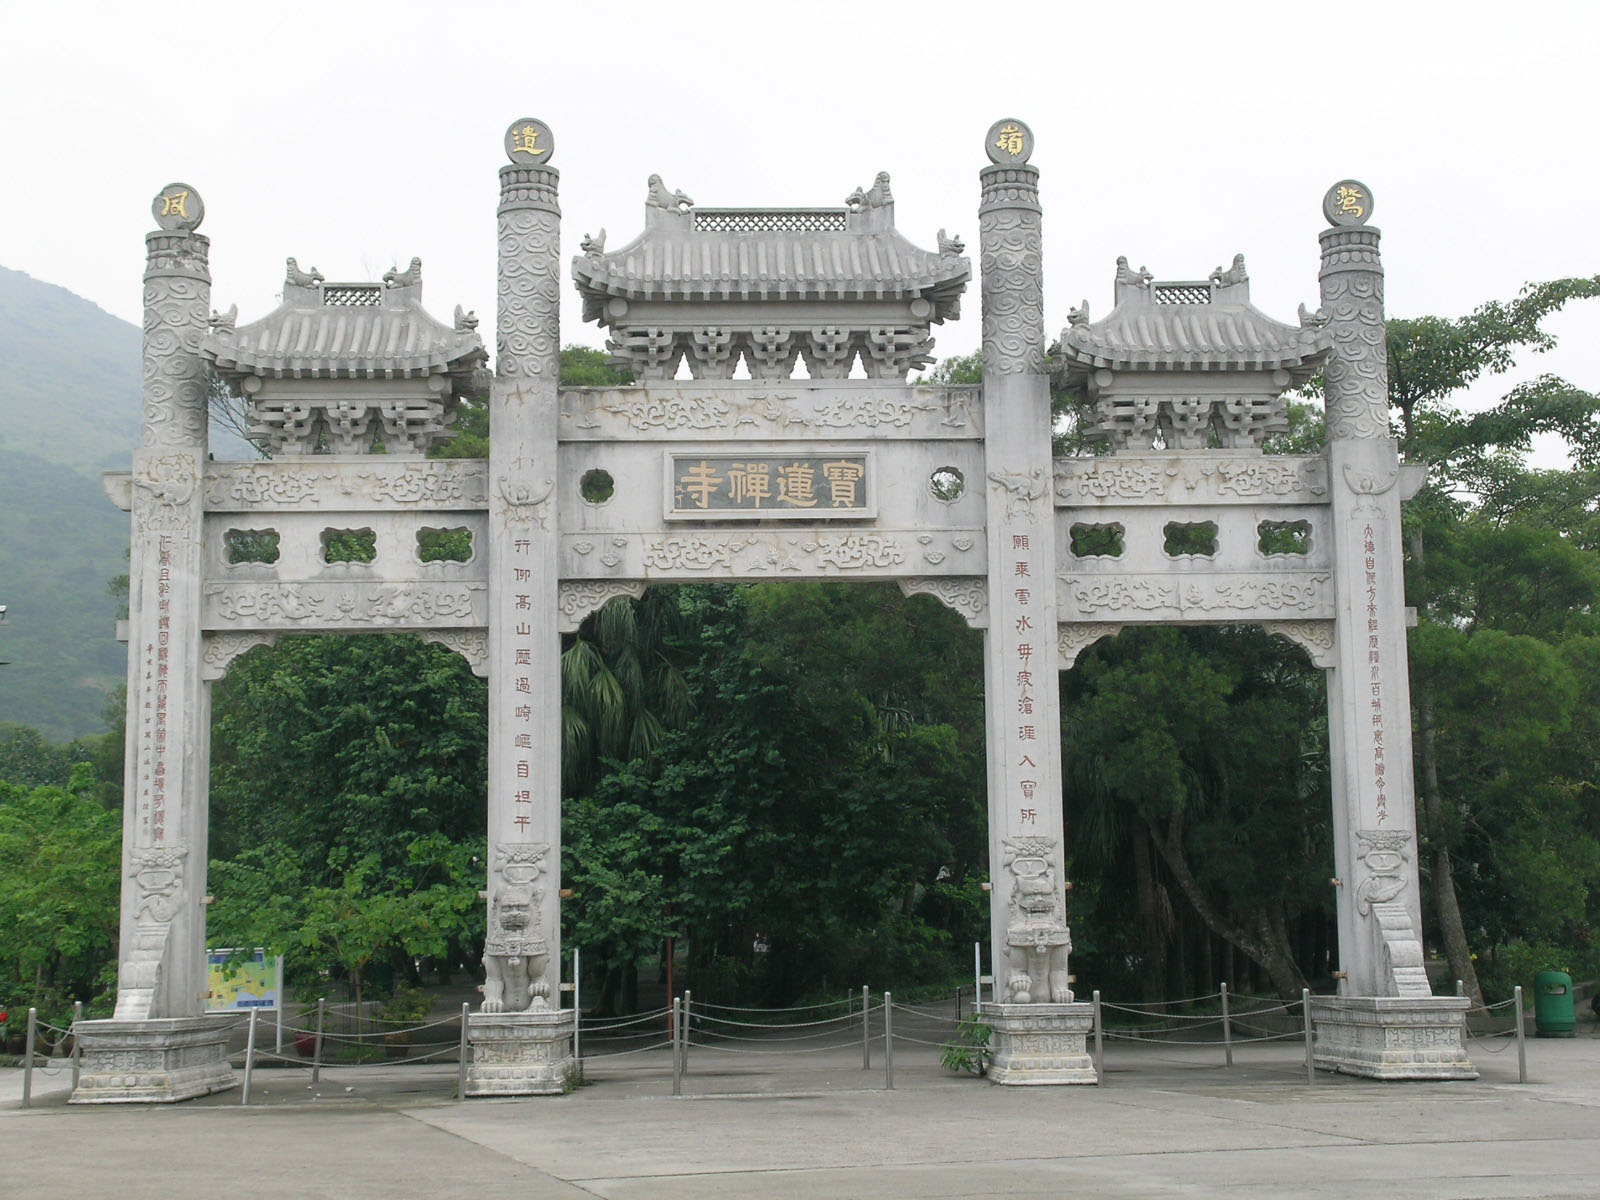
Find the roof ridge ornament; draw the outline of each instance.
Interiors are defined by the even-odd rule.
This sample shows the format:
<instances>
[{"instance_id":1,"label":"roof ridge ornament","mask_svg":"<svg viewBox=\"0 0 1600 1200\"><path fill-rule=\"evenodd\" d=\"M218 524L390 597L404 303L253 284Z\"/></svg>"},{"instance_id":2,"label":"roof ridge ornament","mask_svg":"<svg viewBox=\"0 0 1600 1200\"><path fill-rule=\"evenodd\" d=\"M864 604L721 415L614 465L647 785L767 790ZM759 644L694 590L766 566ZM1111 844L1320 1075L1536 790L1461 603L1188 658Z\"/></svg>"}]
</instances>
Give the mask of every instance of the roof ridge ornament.
<instances>
[{"instance_id":1,"label":"roof ridge ornament","mask_svg":"<svg viewBox=\"0 0 1600 1200\"><path fill-rule=\"evenodd\" d=\"M675 213L694 207L694 200L681 190L669 191L659 174L651 174L648 180L647 207L652 207Z\"/></svg>"},{"instance_id":2,"label":"roof ridge ornament","mask_svg":"<svg viewBox=\"0 0 1600 1200\"><path fill-rule=\"evenodd\" d=\"M314 267L310 272L301 271L295 258L291 256L286 259L286 269L285 282L286 286L309 288L326 281L324 275Z\"/></svg>"},{"instance_id":3,"label":"roof ridge ornament","mask_svg":"<svg viewBox=\"0 0 1600 1200\"><path fill-rule=\"evenodd\" d=\"M385 286L389 288L419 287L421 283L421 257L413 257L407 269L402 271L396 266L383 274L382 279Z\"/></svg>"}]
</instances>

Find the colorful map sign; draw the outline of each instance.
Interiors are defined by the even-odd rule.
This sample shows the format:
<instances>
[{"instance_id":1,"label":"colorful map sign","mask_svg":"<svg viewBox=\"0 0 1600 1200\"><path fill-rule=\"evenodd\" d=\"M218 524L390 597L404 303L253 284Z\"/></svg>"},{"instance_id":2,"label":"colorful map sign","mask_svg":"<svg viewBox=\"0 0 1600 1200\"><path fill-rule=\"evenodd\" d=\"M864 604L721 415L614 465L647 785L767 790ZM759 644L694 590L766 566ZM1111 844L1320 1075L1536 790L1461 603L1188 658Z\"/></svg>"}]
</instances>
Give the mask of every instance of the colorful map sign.
<instances>
[{"instance_id":1,"label":"colorful map sign","mask_svg":"<svg viewBox=\"0 0 1600 1200\"><path fill-rule=\"evenodd\" d=\"M224 948L208 951L208 979L210 995L207 1002L207 1011L242 1010L254 1008L277 1009L281 1006L282 984L282 957L267 958L261 948L236 958L237 951Z\"/></svg>"}]
</instances>

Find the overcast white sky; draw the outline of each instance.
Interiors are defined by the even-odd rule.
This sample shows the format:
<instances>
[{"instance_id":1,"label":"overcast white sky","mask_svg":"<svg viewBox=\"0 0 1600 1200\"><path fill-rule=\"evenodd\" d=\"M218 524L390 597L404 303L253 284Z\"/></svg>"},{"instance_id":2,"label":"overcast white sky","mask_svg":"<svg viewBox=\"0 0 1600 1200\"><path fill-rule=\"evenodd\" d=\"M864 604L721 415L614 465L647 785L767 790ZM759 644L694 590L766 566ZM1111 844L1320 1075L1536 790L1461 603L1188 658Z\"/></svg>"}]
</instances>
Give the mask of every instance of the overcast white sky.
<instances>
[{"instance_id":1,"label":"overcast white sky","mask_svg":"<svg viewBox=\"0 0 1600 1200\"><path fill-rule=\"evenodd\" d=\"M459 301L493 327L496 180L507 123L529 114L554 130L566 254L603 225L617 248L642 228L646 177L654 171L705 206L836 204L880 169L891 171L900 230L929 248L939 227L964 236L975 255L982 136L993 119L1019 116L1035 130L1045 216L1046 323L1053 336L1080 298L1107 312L1116 254L1165 278L1195 278L1244 251L1257 304L1283 320L1316 298L1321 195L1334 180L1356 176L1374 189L1393 315L1458 315L1534 280L1600 271L1597 69L1600 5L1587 3L1184 3L843 2L517 3L106 3L0 1L0 142L8 180L0 192L0 263L65 287L136 323L150 200L167 181L184 180L204 195L216 306L251 321L275 305L287 254L337 280L375 279L392 264L422 256L428 308L445 318ZM1600 388L1600 303L1555 321L1564 345L1535 365ZM979 342L975 285L963 321L938 331L938 353L970 352ZM567 285L563 340L600 344Z\"/></svg>"}]
</instances>

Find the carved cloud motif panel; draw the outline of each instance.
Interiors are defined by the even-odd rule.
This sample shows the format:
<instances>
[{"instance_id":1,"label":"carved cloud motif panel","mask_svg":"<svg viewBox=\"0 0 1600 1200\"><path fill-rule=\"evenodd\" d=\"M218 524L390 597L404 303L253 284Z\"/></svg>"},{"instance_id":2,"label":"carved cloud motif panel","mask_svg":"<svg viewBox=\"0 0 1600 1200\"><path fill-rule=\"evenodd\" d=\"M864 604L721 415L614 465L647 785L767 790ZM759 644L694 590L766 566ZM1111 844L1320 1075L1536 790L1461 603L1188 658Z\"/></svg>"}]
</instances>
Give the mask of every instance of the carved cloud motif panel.
<instances>
[{"instance_id":1,"label":"carved cloud motif panel","mask_svg":"<svg viewBox=\"0 0 1600 1200\"><path fill-rule=\"evenodd\" d=\"M902 386L872 381L809 382L801 379L761 384L710 381L652 383L641 387L563 390L559 436L564 441L663 440L700 440L735 437L832 439L899 438L930 439L981 438L983 433L979 388L971 387Z\"/></svg>"},{"instance_id":2,"label":"carved cloud motif panel","mask_svg":"<svg viewBox=\"0 0 1600 1200\"><path fill-rule=\"evenodd\" d=\"M774 530L714 529L654 534L600 533L562 536L561 558L563 579L641 579L652 581L752 578L893 578L936 575L982 575L984 571L984 540L982 530L859 530L806 528Z\"/></svg>"},{"instance_id":3,"label":"carved cloud motif panel","mask_svg":"<svg viewBox=\"0 0 1600 1200\"><path fill-rule=\"evenodd\" d=\"M1191 452L1167 455L1110 455L1092 458L1058 459L1054 465L1056 505L1060 507L1225 504L1324 504L1329 502L1327 467L1325 459L1284 456L1245 456Z\"/></svg>"}]
</instances>

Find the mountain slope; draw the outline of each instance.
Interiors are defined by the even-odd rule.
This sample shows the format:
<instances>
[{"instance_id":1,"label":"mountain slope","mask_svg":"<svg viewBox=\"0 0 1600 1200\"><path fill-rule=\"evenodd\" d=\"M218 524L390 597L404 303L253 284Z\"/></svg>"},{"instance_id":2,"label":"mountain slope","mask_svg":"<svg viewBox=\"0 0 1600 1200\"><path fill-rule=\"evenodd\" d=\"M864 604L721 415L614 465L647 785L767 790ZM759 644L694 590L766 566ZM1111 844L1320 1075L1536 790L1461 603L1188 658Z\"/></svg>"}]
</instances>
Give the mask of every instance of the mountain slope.
<instances>
[{"instance_id":1,"label":"mountain slope","mask_svg":"<svg viewBox=\"0 0 1600 1200\"><path fill-rule=\"evenodd\" d=\"M0 456L18 451L85 472L126 468L140 429L141 330L68 291L0 266Z\"/></svg>"},{"instance_id":2,"label":"mountain slope","mask_svg":"<svg viewBox=\"0 0 1600 1200\"><path fill-rule=\"evenodd\" d=\"M56 741L102 731L106 697L125 677L126 650L113 638L118 605L108 591L109 580L127 571L128 518L105 499L98 477L100 469L128 469L140 425L141 331L66 290L0 266L0 601L8 610L0 630L0 720L32 725Z\"/></svg>"}]
</instances>

